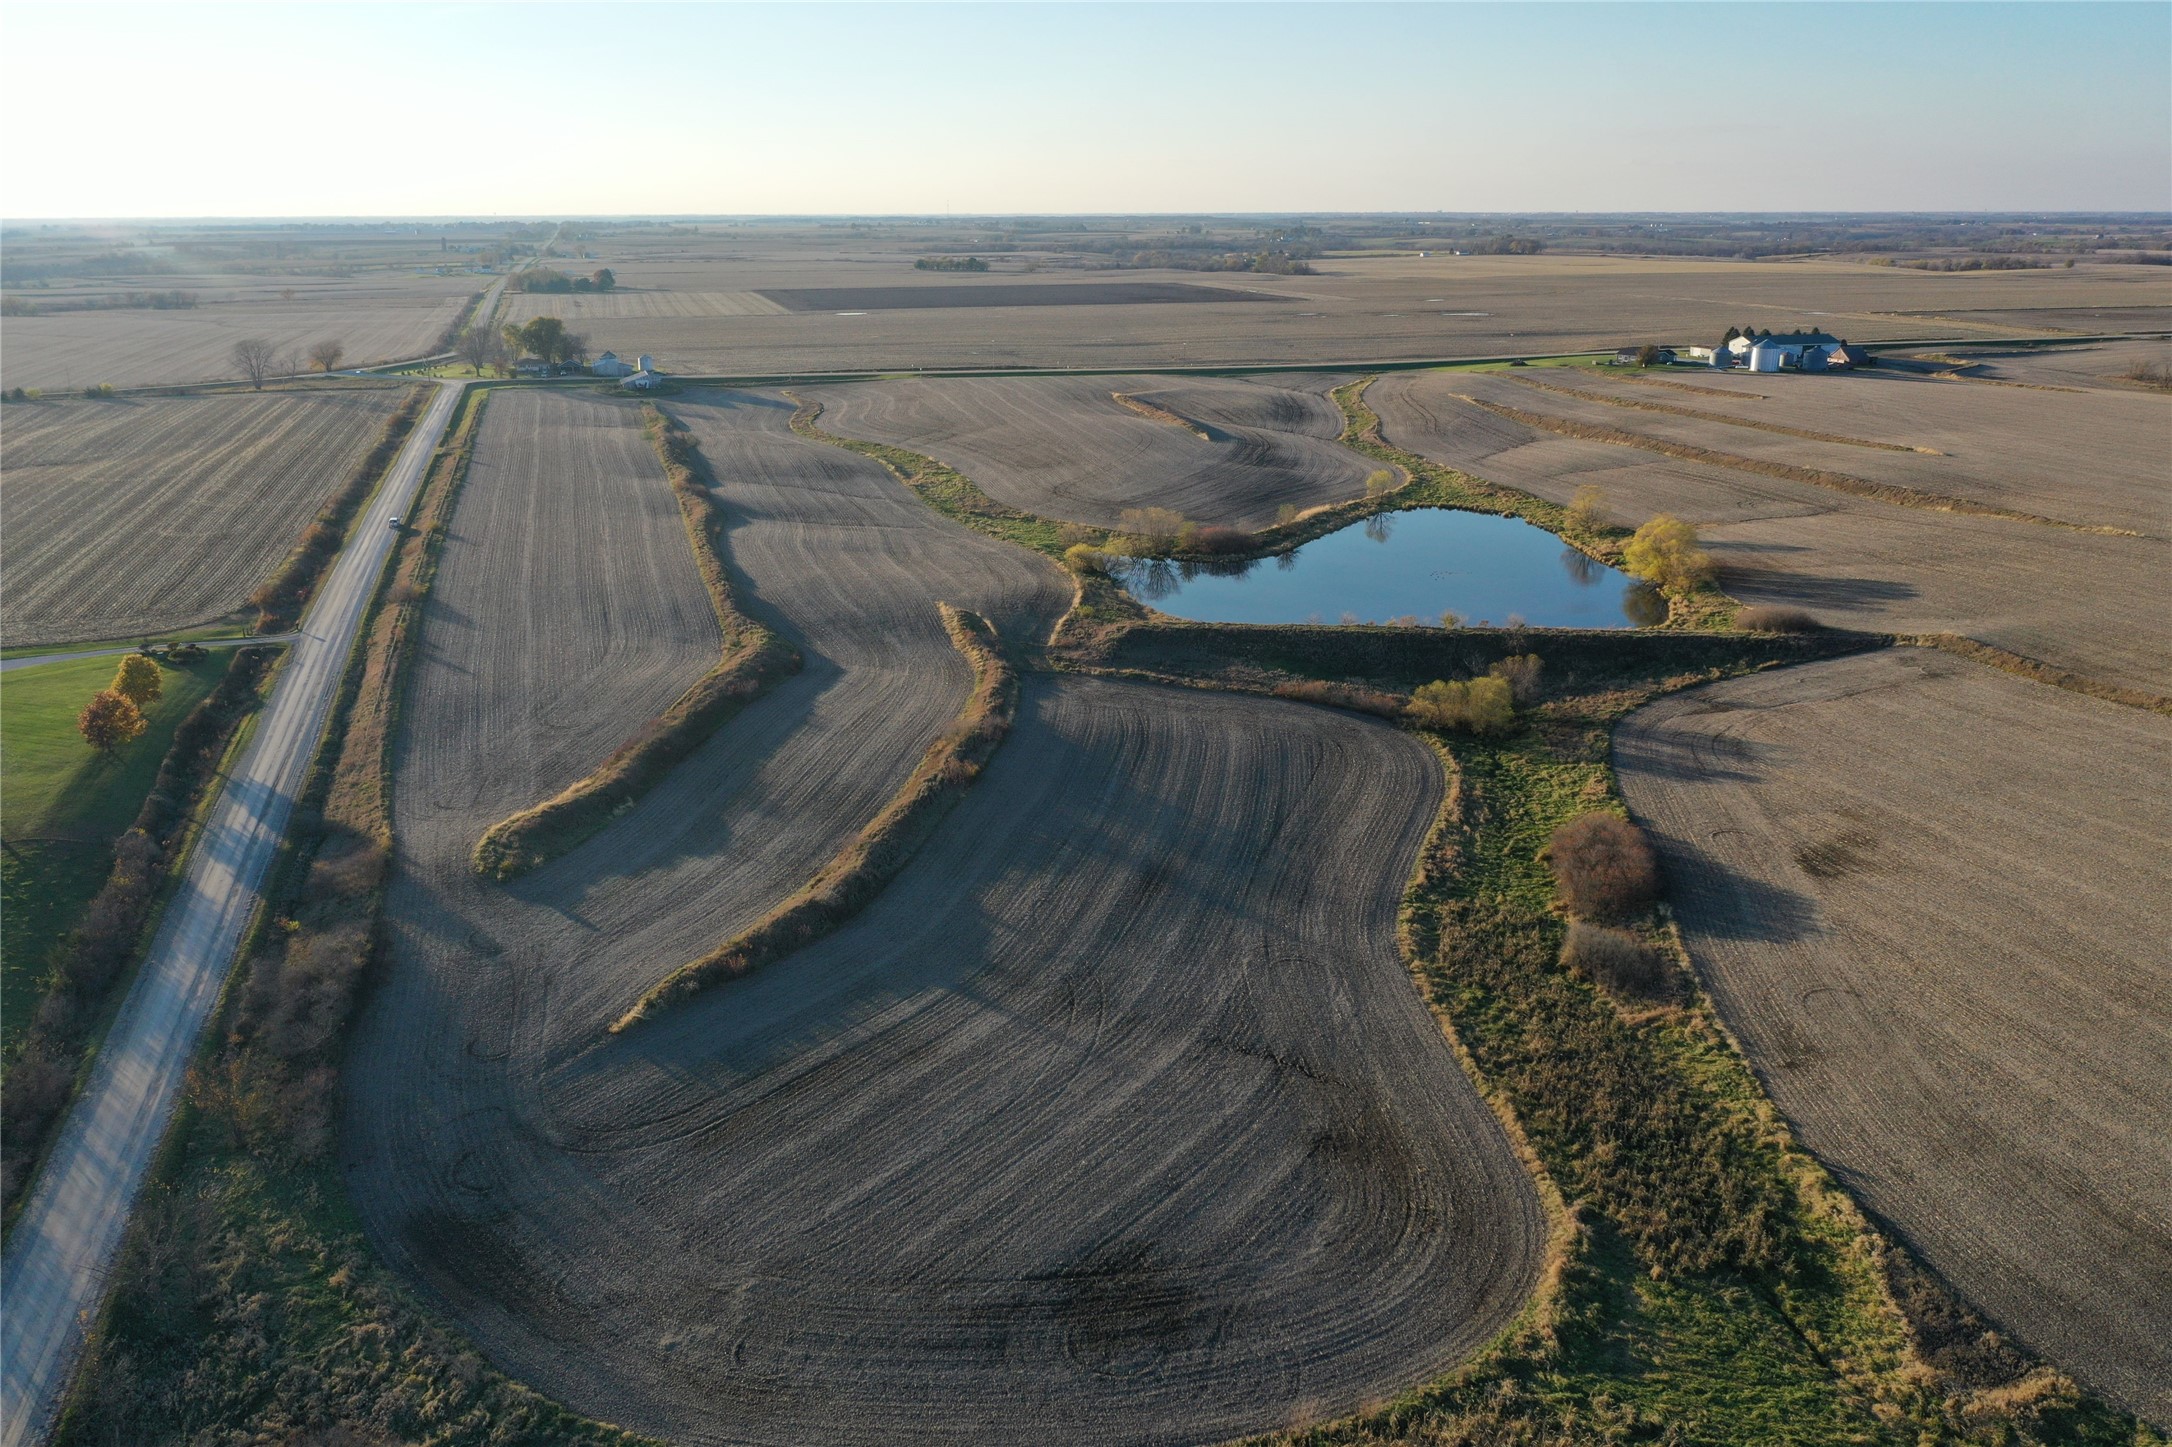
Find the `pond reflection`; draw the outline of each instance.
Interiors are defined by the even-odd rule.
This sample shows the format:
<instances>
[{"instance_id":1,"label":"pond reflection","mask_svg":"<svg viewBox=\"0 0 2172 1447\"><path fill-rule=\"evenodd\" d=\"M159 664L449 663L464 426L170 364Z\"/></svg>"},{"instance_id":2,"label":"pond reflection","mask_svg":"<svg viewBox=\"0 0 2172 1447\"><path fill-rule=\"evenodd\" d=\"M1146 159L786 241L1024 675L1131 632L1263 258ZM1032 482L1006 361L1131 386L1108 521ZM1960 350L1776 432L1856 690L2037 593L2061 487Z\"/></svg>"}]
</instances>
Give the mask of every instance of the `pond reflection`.
<instances>
[{"instance_id":1,"label":"pond reflection","mask_svg":"<svg viewBox=\"0 0 2172 1447\"><path fill-rule=\"evenodd\" d=\"M1349 623L1416 619L1515 620L1542 627L1620 628L1653 626L1666 618L1666 601L1651 588L1573 549L1564 549L1556 536L1519 519L1440 508L1379 514L1277 557L1271 571L1255 560L1180 563L1149 559L1116 561L1111 571L1137 599L1175 616L1202 621L1292 623L1330 617Z\"/></svg>"}]
</instances>

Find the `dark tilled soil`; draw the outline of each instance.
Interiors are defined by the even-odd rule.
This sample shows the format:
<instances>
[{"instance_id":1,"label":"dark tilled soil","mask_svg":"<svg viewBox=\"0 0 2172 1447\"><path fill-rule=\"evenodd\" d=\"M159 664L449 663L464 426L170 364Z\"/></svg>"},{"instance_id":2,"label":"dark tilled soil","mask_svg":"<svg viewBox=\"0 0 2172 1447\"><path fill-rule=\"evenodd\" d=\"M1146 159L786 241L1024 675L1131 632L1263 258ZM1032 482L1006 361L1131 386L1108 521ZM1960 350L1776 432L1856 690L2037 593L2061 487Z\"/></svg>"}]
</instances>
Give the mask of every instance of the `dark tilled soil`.
<instances>
[{"instance_id":1,"label":"dark tilled soil","mask_svg":"<svg viewBox=\"0 0 2172 1447\"><path fill-rule=\"evenodd\" d=\"M1497 1331L1534 1282L1544 1230L1534 1191L1414 990L1392 943L1399 889L1442 787L1436 762L1414 742L1356 717L1268 701L1093 680L1030 679L1015 733L925 851L859 921L801 954L620 1038L601 1029L657 976L758 917L873 814L962 701L969 679L934 616L936 598L985 611L1014 637L1049 624L1068 590L1040 560L948 525L864 459L791 436L778 398L719 393L671 405L699 434L733 518L730 551L757 608L795 632L809 668L741 715L655 794L593 841L507 890L474 882L465 855L479 829L549 780L504 755L497 721L526 718L565 681L538 655L524 679L477 669L492 636L529 625L583 635L662 586L680 611L703 606L690 567L566 573L552 566L615 508L657 548L677 520L629 506L570 448L528 478L478 465L456 521L398 755L400 847L390 966L354 1048L346 1142L358 1206L378 1247L513 1373L592 1415L689 1442L1192 1442L1355 1406L1433 1375ZM654 705L602 668L583 680L629 732ZM672 624L687 672L702 668L700 629ZM473 779L459 795L424 782Z\"/></svg>"},{"instance_id":2,"label":"dark tilled soil","mask_svg":"<svg viewBox=\"0 0 2172 1447\"><path fill-rule=\"evenodd\" d=\"M2121 1403L2161 1422L2172 1419L2172 1020L2172 877L2163 843L2172 800L2172 720L2021 680L1944 654L1900 649L1738 679L1663 700L1635 715L1616 732L1616 761L1631 810L1655 832L1689 948L1719 1008L1802 1139L1936 1268L2008 1330Z\"/></svg>"},{"instance_id":3,"label":"dark tilled soil","mask_svg":"<svg viewBox=\"0 0 2172 1447\"><path fill-rule=\"evenodd\" d=\"M1268 293L1184 283L1152 282L1102 283L1020 283L963 281L900 286L763 289L758 293L794 313L847 310L915 310L964 308L1158 304L1219 302L1280 301L1285 299Z\"/></svg>"}]
</instances>

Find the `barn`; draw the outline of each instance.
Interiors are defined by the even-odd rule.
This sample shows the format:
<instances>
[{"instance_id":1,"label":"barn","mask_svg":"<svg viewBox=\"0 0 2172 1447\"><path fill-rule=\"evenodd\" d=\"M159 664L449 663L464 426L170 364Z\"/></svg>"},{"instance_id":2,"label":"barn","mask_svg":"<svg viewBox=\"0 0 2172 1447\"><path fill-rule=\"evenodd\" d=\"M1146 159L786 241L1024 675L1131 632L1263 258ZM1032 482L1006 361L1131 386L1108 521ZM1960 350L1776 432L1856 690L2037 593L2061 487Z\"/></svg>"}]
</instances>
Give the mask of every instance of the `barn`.
<instances>
[{"instance_id":1,"label":"barn","mask_svg":"<svg viewBox=\"0 0 2172 1447\"><path fill-rule=\"evenodd\" d=\"M605 351L591 365L590 369L592 374L605 377L622 378L632 375L638 368L618 358L612 351Z\"/></svg>"}]
</instances>

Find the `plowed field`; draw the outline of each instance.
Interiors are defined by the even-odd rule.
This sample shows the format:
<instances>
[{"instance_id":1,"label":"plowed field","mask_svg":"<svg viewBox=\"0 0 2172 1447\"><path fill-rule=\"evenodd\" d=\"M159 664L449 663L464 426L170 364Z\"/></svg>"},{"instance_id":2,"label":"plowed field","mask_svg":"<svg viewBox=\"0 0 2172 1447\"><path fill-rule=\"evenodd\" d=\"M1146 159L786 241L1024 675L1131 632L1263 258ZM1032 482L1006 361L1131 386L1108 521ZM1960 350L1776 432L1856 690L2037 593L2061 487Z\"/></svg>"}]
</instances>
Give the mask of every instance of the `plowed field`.
<instances>
[{"instance_id":1,"label":"plowed field","mask_svg":"<svg viewBox=\"0 0 2172 1447\"><path fill-rule=\"evenodd\" d=\"M262 337L298 359L315 342L338 339L346 349L342 366L355 367L422 356L489 277L404 277L374 284L311 285L304 294L285 297L260 284L239 293L208 293L197 307L173 310L124 309L65 311L6 318L4 359L0 359L0 386L71 390L101 383L124 387L232 379L240 375L229 354L235 341Z\"/></svg>"},{"instance_id":2,"label":"plowed field","mask_svg":"<svg viewBox=\"0 0 2172 1447\"><path fill-rule=\"evenodd\" d=\"M1918 380L1878 379L1893 401L1883 414L1849 414L1835 402L1783 410L1791 390L1871 380L1795 376L1698 379L1699 395L1615 383L1606 394L1899 443L1915 443L1918 431L1940 436L1906 407L1919 402L1930 419L1977 407L1972 394L1993 394L1992 407L2028 407L2034 399L2119 407L2124 430L2109 441L2103 475L2084 463L2061 469L2039 451L2039 486L2016 480L2003 490L1978 483L2001 474L1989 462L1939 490L2042 512L2069 506L2080 520L2155 521L2149 537L2104 536L2041 524L1900 506L1807 483L1612 443L1558 435L1461 401L1467 395L1534 414L1666 440L1667 424L1700 428L1696 443L1709 449L1870 477L1877 468L1908 456L1606 406L1484 374L1424 373L1385 376L1367 392L1390 441L1490 480L1566 503L1586 483L1602 488L1612 520L1629 527L1663 511L1703 525L1704 543L1721 564L1721 587L1744 602L1803 606L1828 623L1879 631L1960 633L2109 682L2159 693L2172 692L2172 666L2163 650L2163 579L2172 562L2164 512L2165 482L2152 476L2146 429L2164 405L2153 397L2084 397ZM2077 459L2093 449L2078 427L2067 440ZM2008 431L2026 431L2029 413L2000 414ZM1959 464L1957 457L1923 457L1923 463Z\"/></svg>"},{"instance_id":3,"label":"plowed field","mask_svg":"<svg viewBox=\"0 0 2172 1447\"><path fill-rule=\"evenodd\" d=\"M1257 526L1272 522L1281 505L1307 507L1360 495L1372 464L1338 444L1343 419L1326 392L1341 379L1292 377L1270 383L1143 376L901 381L805 389L824 404L824 428L841 435L907 447L952 465L1001 502L1043 516L1112 527L1124 508L1155 506L1175 509L1194 521ZM1197 429L1140 415L1114 400L1119 393L1180 416Z\"/></svg>"},{"instance_id":4,"label":"plowed field","mask_svg":"<svg viewBox=\"0 0 2172 1447\"><path fill-rule=\"evenodd\" d=\"M1646 404L1645 408L1606 405L1522 386L1503 389L1496 383L1480 395L1539 411L1741 456L1784 462L2042 515L2086 526L2107 526L2164 536L2172 529L2172 402L2138 392L2067 392L1950 382L1881 369L1821 376L1713 377L1707 386L1763 395L1702 399L1619 381L1600 371L1553 369L1546 378L1616 403ZM1792 428L1930 450L1901 452L1789 436L1762 427ZM1646 409L1677 407L1735 419L1741 425Z\"/></svg>"},{"instance_id":5,"label":"plowed field","mask_svg":"<svg viewBox=\"0 0 2172 1447\"><path fill-rule=\"evenodd\" d=\"M1155 1441L1217 1437L1417 1382L1496 1331L1532 1283L1543 1228L1532 1190L1397 961L1392 930L1403 879L1441 787L1432 756L1386 728L1320 709L1090 680L1031 682L1013 736L925 851L861 918L819 945L623 1037L600 1033L653 979L762 914L877 811L962 701L969 680L932 606L938 598L983 611L1015 638L1047 627L1069 591L1041 560L948 525L865 459L792 436L782 399L720 393L670 405L699 434L734 522L728 548L756 609L793 634L809 666L740 715L662 788L597 838L506 890L473 880L466 851L484 825L575 774L670 691L617 688L615 667L563 674L551 650L529 651L519 684L496 635L588 638L662 588L673 616L706 608L692 568L558 569L624 499L563 444L528 471L476 468L456 520L398 754L399 869L391 901L392 961L349 1062L351 1181L373 1239L504 1365L585 1412L690 1442ZM503 742L576 692L600 722L545 770L526 767ZM693 629L671 644L684 683L706 663ZM677 520L643 515L641 547L664 549Z\"/></svg>"},{"instance_id":6,"label":"plowed field","mask_svg":"<svg viewBox=\"0 0 2172 1447\"><path fill-rule=\"evenodd\" d=\"M2026 682L1943 654L1884 652L1738 679L1657 702L1617 730L1616 761L1630 808L1655 831L1690 948L1718 1006L1806 1144L1996 1320L2058 1363L2159 1422L2172 1417L2172 1112L2164 1086L2172 1045L2172 876L2162 844L2172 789L2172 720Z\"/></svg>"},{"instance_id":7,"label":"plowed field","mask_svg":"<svg viewBox=\"0 0 2172 1447\"><path fill-rule=\"evenodd\" d=\"M3 472L0 476L0 566L5 572L4 638L9 646L154 633L210 621L233 612L295 544L304 527L374 445L405 389L369 387L345 390L9 406Z\"/></svg>"}]
</instances>

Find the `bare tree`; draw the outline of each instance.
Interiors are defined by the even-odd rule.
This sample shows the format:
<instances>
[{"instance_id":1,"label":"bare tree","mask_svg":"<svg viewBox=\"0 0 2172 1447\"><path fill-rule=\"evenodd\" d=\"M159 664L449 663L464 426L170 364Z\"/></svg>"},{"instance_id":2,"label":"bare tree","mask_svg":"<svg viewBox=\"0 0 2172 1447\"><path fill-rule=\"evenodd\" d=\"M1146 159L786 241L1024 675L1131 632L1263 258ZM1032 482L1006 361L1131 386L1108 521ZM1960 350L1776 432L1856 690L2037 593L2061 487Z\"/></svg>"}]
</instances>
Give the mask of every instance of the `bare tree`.
<instances>
[{"instance_id":1,"label":"bare tree","mask_svg":"<svg viewBox=\"0 0 2172 1447\"><path fill-rule=\"evenodd\" d=\"M343 344L336 340L319 341L311 347L308 354L310 362L327 375L338 366L344 354Z\"/></svg>"},{"instance_id":2,"label":"bare tree","mask_svg":"<svg viewBox=\"0 0 2172 1447\"><path fill-rule=\"evenodd\" d=\"M247 338L234 343L230 355L234 365L250 382L253 388L261 390L265 381L276 370L276 350L269 340L261 338Z\"/></svg>"},{"instance_id":3,"label":"bare tree","mask_svg":"<svg viewBox=\"0 0 2172 1447\"><path fill-rule=\"evenodd\" d=\"M559 348L562 360L573 365L585 368L589 361L589 349L587 339L582 335L569 332L564 335Z\"/></svg>"},{"instance_id":4,"label":"bare tree","mask_svg":"<svg viewBox=\"0 0 2172 1447\"><path fill-rule=\"evenodd\" d=\"M466 330L457 338L456 353L460 359L470 366L474 375L479 376L483 367L491 362L502 346L500 339L486 326L475 326Z\"/></svg>"}]
</instances>

